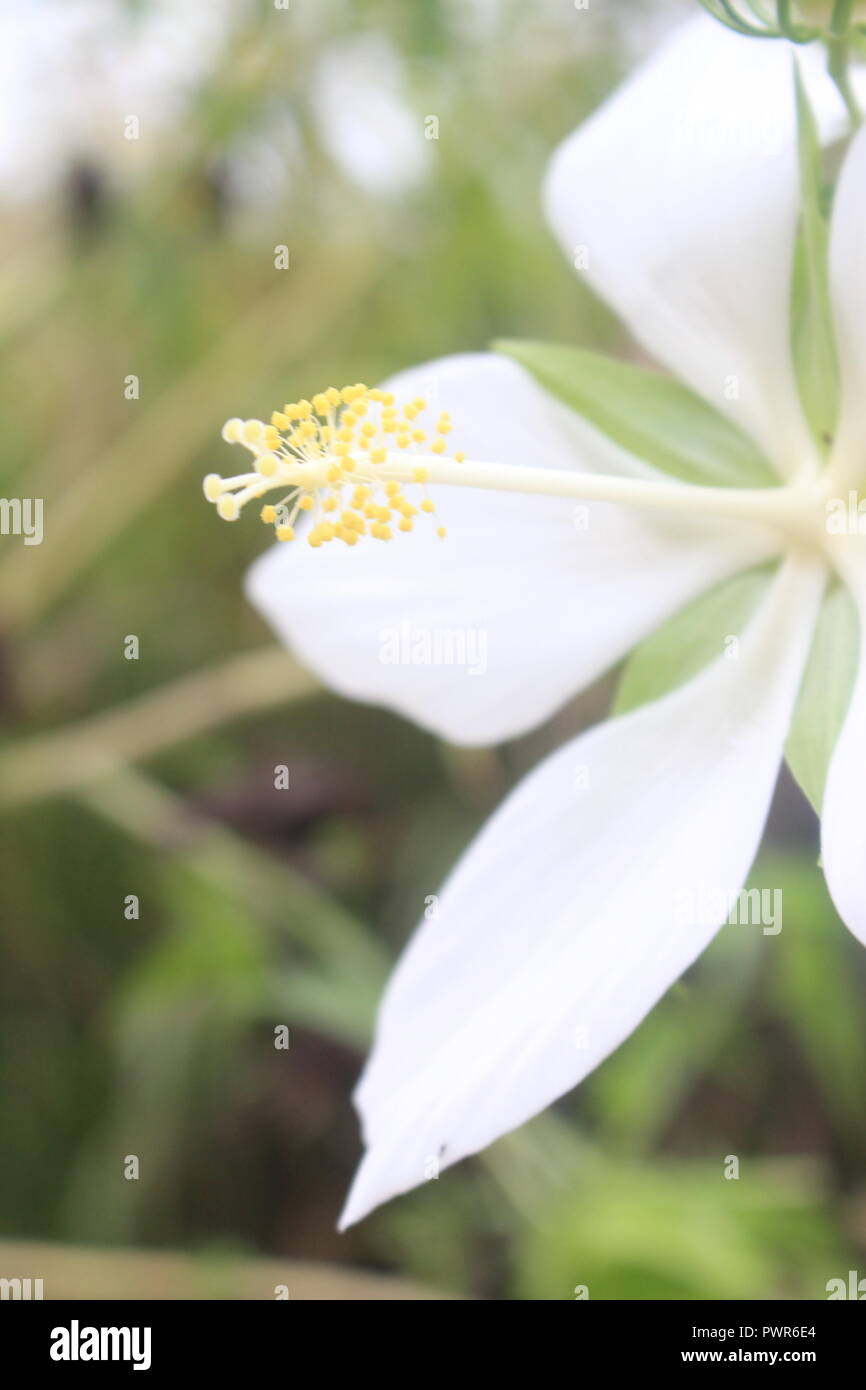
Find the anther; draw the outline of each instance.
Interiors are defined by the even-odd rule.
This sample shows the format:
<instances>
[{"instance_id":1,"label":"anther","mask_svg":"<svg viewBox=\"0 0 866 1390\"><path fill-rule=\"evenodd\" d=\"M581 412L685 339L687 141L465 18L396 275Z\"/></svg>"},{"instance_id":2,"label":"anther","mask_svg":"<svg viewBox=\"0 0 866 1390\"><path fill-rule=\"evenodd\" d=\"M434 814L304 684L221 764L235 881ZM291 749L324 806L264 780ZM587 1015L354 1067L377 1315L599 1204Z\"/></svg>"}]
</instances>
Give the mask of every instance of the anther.
<instances>
[{"instance_id":1,"label":"anther","mask_svg":"<svg viewBox=\"0 0 866 1390\"><path fill-rule=\"evenodd\" d=\"M411 533L415 516L436 510L426 495L414 506L403 489L428 481L428 467L412 460L424 448L439 456L445 452L445 436L452 429L448 412L439 412L433 432L413 423L428 405L420 396L398 406L393 393L356 383L342 388L330 387L309 399L286 403L267 420L231 418L221 430L225 441L242 444L253 456L252 471L224 479L213 473L204 478L204 494L225 520L236 520L246 502L278 487L283 495L279 504L260 507L261 522L273 527L278 541L294 539L298 514L313 513L306 539L315 549L336 539L352 546L364 535L390 541L395 529ZM409 452L406 459L393 449Z\"/></svg>"}]
</instances>

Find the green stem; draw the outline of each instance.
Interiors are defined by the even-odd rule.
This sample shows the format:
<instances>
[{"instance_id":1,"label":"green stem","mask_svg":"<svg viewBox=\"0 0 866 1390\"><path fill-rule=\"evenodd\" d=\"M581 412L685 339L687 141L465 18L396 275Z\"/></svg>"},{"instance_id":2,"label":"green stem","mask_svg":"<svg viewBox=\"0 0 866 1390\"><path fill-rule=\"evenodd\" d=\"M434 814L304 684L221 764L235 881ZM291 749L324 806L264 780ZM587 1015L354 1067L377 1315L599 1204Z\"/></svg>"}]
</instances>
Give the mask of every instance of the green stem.
<instances>
[{"instance_id":1,"label":"green stem","mask_svg":"<svg viewBox=\"0 0 866 1390\"><path fill-rule=\"evenodd\" d=\"M0 753L0 811L91 785L131 763L145 760L186 739L209 732L228 721L316 693L317 683L280 648L269 645L179 680L68 727L13 744Z\"/></svg>"},{"instance_id":2,"label":"green stem","mask_svg":"<svg viewBox=\"0 0 866 1390\"><path fill-rule=\"evenodd\" d=\"M719 14L710 9L710 13L728 27L745 36L763 38L778 37L778 31L770 27L758 27L742 17L733 7L729 0L717 0L723 14Z\"/></svg>"},{"instance_id":3,"label":"green stem","mask_svg":"<svg viewBox=\"0 0 866 1390\"><path fill-rule=\"evenodd\" d=\"M792 16L792 0L778 0L777 9L777 18L782 35L790 41L797 44L808 44L821 35L820 29L812 28L798 24Z\"/></svg>"},{"instance_id":4,"label":"green stem","mask_svg":"<svg viewBox=\"0 0 866 1390\"><path fill-rule=\"evenodd\" d=\"M836 0L832 15L829 32L826 42L828 51L828 71L844 103L853 131L857 129L862 121L862 114L850 78L849 68L850 46L849 32L854 0Z\"/></svg>"}]
</instances>

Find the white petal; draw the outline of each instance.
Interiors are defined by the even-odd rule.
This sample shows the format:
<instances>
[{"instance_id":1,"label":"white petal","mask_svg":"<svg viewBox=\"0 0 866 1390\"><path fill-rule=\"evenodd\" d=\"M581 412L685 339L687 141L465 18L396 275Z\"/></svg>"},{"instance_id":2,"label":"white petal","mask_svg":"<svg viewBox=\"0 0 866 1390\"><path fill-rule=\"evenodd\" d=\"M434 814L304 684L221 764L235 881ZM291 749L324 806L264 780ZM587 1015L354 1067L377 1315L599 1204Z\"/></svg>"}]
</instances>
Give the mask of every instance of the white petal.
<instances>
[{"instance_id":1,"label":"white petal","mask_svg":"<svg viewBox=\"0 0 866 1390\"><path fill-rule=\"evenodd\" d=\"M440 542L430 518L421 516L412 535L399 534L388 544L367 539L351 550L336 542L316 550L301 542L278 545L251 568L246 592L280 636L327 685L348 697L393 708L455 743L490 744L530 729L623 656L639 640L692 597L738 569L767 557L778 544L770 534L730 523L672 520L603 503L587 508L587 529L578 529L573 500L444 487L434 494L448 537ZM592 464L610 465L609 451L541 390L517 364L491 354L449 358L402 374L390 384L401 399L423 394L453 415L456 445L470 456L500 463L576 468L575 440L593 449Z\"/></svg>"},{"instance_id":2,"label":"white petal","mask_svg":"<svg viewBox=\"0 0 866 1390\"><path fill-rule=\"evenodd\" d=\"M838 477L840 489L862 484L866 475L866 130L865 126L857 134L845 159L834 200L830 249L830 274L841 374L841 404L833 461L834 474Z\"/></svg>"},{"instance_id":3,"label":"white petal","mask_svg":"<svg viewBox=\"0 0 866 1390\"><path fill-rule=\"evenodd\" d=\"M862 557L845 571L859 609L861 628L861 647L858 672L848 713L829 766L822 809L822 863L829 890L840 915L854 934L866 945L866 821L864 817L864 770L866 766L866 647L862 635L866 630L866 558ZM852 543L859 548L864 542L856 540Z\"/></svg>"},{"instance_id":4,"label":"white petal","mask_svg":"<svg viewBox=\"0 0 866 1390\"><path fill-rule=\"evenodd\" d=\"M785 477L815 457L797 395L789 341L792 260L799 202L792 50L785 42L748 42L704 16L678 30L640 71L560 147L551 164L545 189L550 223L570 258L585 255L587 280L612 305L646 349L756 438ZM810 93L824 136L841 130L844 117L841 103L822 67L819 45L802 55Z\"/></svg>"},{"instance_id":5,"label":"white petal","mask_svg":"<svg viewBox=\"0 0 866 1390\"><path fill-rule=\"evenodd\" d=\"M821 571L787 564L741 638L739 661L720 660L664 699L593 730L552 755L518 787L478 836L442 891L438 917L419 928L395 973L382 1006L374 1050L357 1093L368 1149L342 1218L349 1225L381 1202L422 1182L437 1158L443 1167L485 1146L569 1090L628 1035L661 995L699 954L727 915L759 843L823 586Z\"/></svg>"}]
</instances>

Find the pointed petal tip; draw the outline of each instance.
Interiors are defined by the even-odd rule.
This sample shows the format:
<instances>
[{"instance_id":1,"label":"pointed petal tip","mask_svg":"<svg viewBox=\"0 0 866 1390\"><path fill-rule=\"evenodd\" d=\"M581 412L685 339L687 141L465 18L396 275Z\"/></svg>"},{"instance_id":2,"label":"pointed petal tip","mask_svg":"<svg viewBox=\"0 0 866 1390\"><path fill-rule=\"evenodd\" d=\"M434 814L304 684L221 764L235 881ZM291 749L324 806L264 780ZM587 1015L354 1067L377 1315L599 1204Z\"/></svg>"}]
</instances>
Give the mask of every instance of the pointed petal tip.
<instances>
[{"instance_id":1,"label":"pointed petal tip","mask_svg":"<svg viewBox=\"0 0 866 1390\"><path fill-rule=\"evenodd\" d=\"M374 1183L370 1168L370 1156L368 1152L362 1159L353 1180L337 1223L337 1231L342 1234L361 1221L380 1205L397 1194L396 1190L383 1190L381 1184Z\"/></svg>"},{"instance_id":2,"label":"pointed petal tip","mask_svg":"<svg viewBox=\"0 0 866 1390\"><path fill-rule=\"evenodd\" d=\"M352 1225L356 1224L349 1214L348 1204L346 1204L343 1209L338 1219L336 1227L338 1234L345 1234Z\"/></svg>"},{"instance_id":3,"label":"pointed petal tip","mask_svg":"<svg viewBox=\"0 0 866 1390\"><path fill-rule=\"evenodd\" d=\"M790 564L779 576L745 630L738 663L722 657L666 696L562 746L516 789L470 848L443 891L438 920L424 922L403 957L380 1009L376 1044L354 1099L362 1117L367 1148L340 1218L341 1231L527 1121L578 1083L623 1041L714 935L726 914L699 904L717 902L744 882L762 833L823 586L822 573ZM634 798L634 769L660 763L670 768L665 780ZM574 769L604 769L575 799Z\"/></svg>"},{"instance_id":4,"label":"pointed petal tip","mask_svg":"<svg viewBox=\"0 0 866 1390\"><path fill-rule=\"evenodd\" d=\"M337 1233L344 1234L368 1213L361 1208L360 1204L354 1197L355 1184L353 1182L337 1221Z\"/></svg>"}]
</instances>

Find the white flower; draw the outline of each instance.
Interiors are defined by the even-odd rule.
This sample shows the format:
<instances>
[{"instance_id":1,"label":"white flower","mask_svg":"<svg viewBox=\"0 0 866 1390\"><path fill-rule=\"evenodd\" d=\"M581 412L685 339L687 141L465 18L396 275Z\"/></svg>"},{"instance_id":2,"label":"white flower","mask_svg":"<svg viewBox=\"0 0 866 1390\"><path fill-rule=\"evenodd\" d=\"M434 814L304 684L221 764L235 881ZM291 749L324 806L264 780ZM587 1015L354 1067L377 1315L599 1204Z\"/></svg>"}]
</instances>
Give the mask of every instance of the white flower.
<instances>
[{"instance_id":1,"label":"white flower","mask_svg":"<svg viewBox=\"0 0 866 1390\"><path fill-rule=\"evenodd\" d=\"M396 969L382 1006L374 1049L357 1093L367 1151L343 1214L344 1225L520 1124L578 1083L623 1040L712 938L758 847L827 583L838 572L866 612L866 539L828 534L825 502L866 481L866 131L854 139L838 186L832 229L830 269L843 394L835 441L826 466L803 415L792 366L790 304L794 241L800 206L790 48L746 42L701 19L688 26L556 153L547 182L548 216L568 253L585 247L588 278L655 357L757 440L781 477L774 488L704 487L673 481L627 455L550 397L516 364L492 355L455 357L401 375L390 386L401 397L431 396L453 418L466 464L424 456L429 482L463 482L434 492L449 529L443 545L431 529L386 545L278 546L252 567L249 596L299 656L338 692L391 706L456 743L488 743L515 736L541 721L684 605L741 569L778 556L775 578L739 636L738 660L720 655L673 691L562 746L516 788L462 857ZM862 769L866 760L866 661L827 776L822 860L834 901L852 930L866 940ZM484 675L452 665L380 661L382 632L484 631ZM279 451L257 472L207 486L225 516L278 481L322 483L321 464ZM844 113L815 53L809 93L825 139L840 131ZM411 482L405 459L385 448L369 472ZM574 525L576 498L590 501L586 529Z\"/></svg>"},{"instance_id":2,"label":"white flower","mask_svg":"<svg viewBox=\"0 0 866 1390\"><path fill-rule=\"evenodd\" d=\"M157 0L132 12L108 0L10 0L0 16L0 199L20 202L46 194L79 162L109 169L118 182L126 182L165 156L165 136L176 136L196 86L226 40L231 13L227 0L202 6L194 0ZM140 123L141 141L124 134L131 116Z\"/></svg>"},{"instance_id":3,"label":"white flower","mask_svg":"<svg viewBox=\"0 0 866 1390\"><path fill-rule=\"evenodd\" d=\"M405 74L397 51L380 35L366 33L329 46L318 62L313 76L313 106L323 144L344 173L363 189L390 199L412 190L426 179L431 165L431 145L424 137L422 120L414 114L405 96Z\"/></svg>"}]
</instances>

